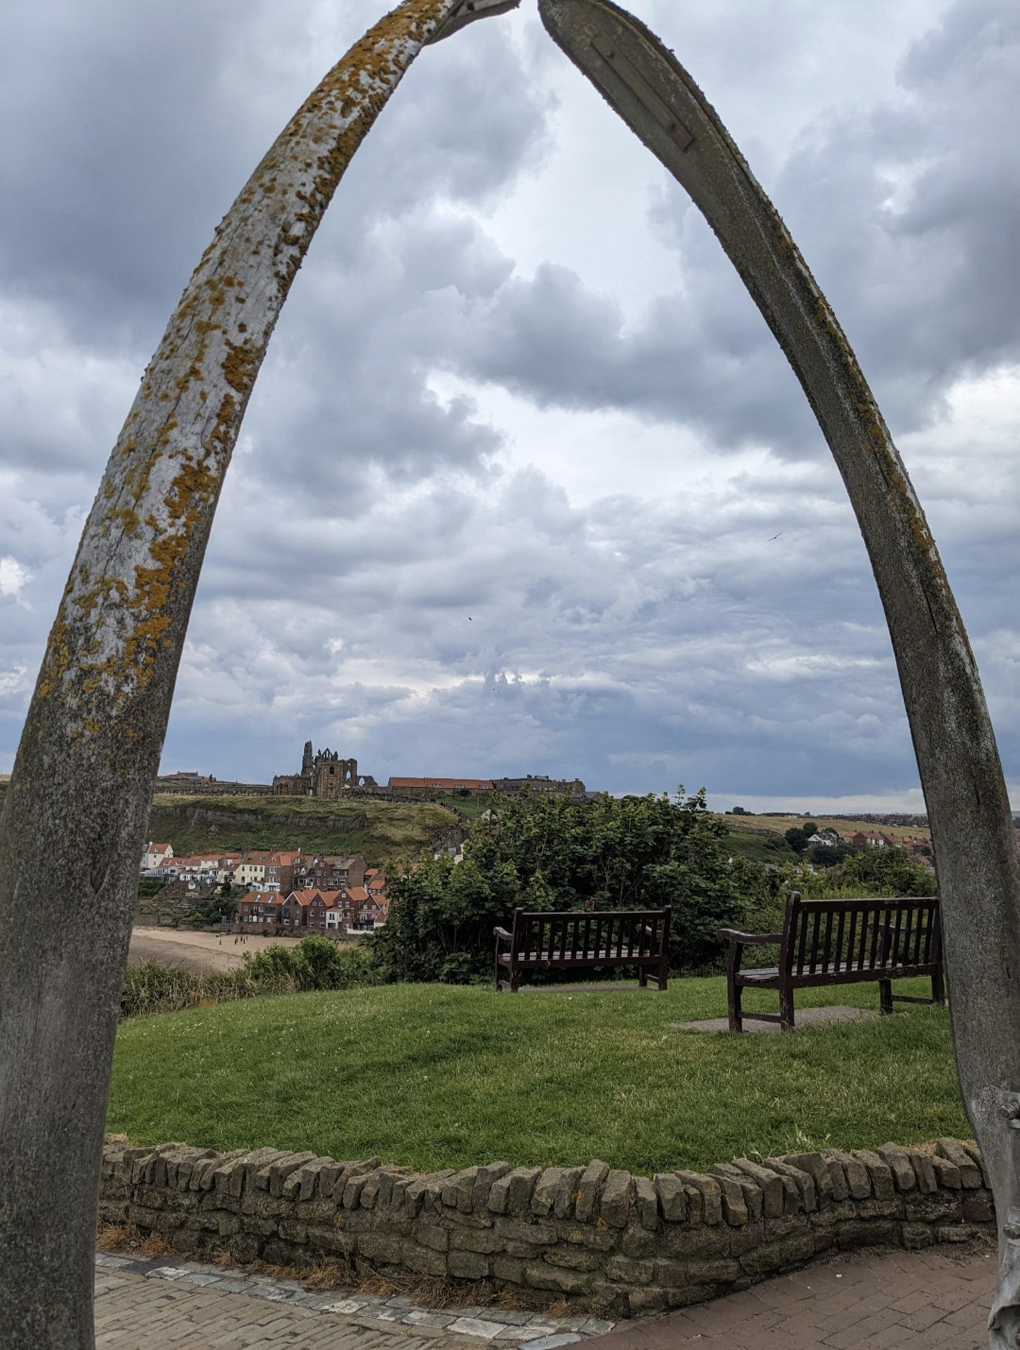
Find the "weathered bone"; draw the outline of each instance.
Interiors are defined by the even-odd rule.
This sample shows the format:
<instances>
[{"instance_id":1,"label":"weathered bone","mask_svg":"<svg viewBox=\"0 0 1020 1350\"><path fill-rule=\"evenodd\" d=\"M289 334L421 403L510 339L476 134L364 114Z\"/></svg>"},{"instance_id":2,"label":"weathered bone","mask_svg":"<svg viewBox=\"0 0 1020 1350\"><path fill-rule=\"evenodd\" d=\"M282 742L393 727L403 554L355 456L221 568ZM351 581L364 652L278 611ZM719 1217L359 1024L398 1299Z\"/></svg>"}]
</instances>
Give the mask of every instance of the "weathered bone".
<instances>
[{"instance_id":1,"label":"weathered bone","mask_svg":"<svg viewBox=\"0 0 1020 1350\"><path fill-rule=\"evenodd\" d=\"M7 1350L92 1347L93 1250L100 1158L113 1045L137 886L137 865L187 623L220 487L270 335L313 234L348 163L413 58L457 7L460 0L407 0L373 27L328 74L275 141L217 230L167 327L112 453L53 626L11 778L0 826L0 1146L6 1173L0 1196L0 1344ZM59 888L40 878L60 876Z\"/></svg>"},{"instance_id":2,"label":"weathered bone","mask_svg":"<svg viewBox=\"0 0 1020 1350\"><path fill-rule=\"evenodd\" d=\"M1000 1114L1020 1085L1020 992L1020 869L1003 775L973 654L927 523L882 416L837 320L777 213L701 91L669 51L633 16L606 0L539 0L540 13L551 36L687 191L708 220L796 372L847 486L885 608L936 849L957 1067L970 1120L988 1170L1000 1226L1000 1286L991 1321L991 1350L1017 1350L1020 1327L1020 1244L1004 1237L1002 1224L1020 1219L1020 1135Z\"/></svg>"}]
</instances>

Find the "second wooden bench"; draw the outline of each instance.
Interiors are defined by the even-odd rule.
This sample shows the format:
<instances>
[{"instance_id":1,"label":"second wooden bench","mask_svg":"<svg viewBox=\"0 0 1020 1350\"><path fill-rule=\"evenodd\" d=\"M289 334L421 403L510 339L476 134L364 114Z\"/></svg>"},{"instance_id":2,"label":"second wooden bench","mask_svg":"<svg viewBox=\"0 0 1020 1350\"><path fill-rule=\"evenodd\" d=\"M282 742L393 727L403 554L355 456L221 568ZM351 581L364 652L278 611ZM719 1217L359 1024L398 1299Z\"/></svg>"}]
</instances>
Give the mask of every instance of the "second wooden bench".
<instances>
[{"instance_id":1,"label":"second wooden bench","mask_svg":"<svg viewBox=\"0 0 1020 1350\"><path fill-rule=\"evenodd\" d=\"M894 999L905 1002L943 1002L944 990L939 904L936 897L867 898L836 900L805 900L795 891L788 897L782 933L752 934L726 929L718 930L718 938L729 942L728 979L729 1028L741 1032L743 1018L781 1023L783 1031L794 1028L794 989L873 981L879 984L881 1013L892 1013ZM743 988L777 989L780 997L779 1015L742 1011ZM779 944L779 966L743 970L742 959L745 947ZM932 999L892 994L891 980L923 975L932 978Z\"/></svg>"},{"instance_id":2,"label":"second wooden bench","mask_svg":"<svg viewBox=\"0 0 1020 1350\"><path fill-rule=\"evenodd\" d=\"M495 989L517 992L522 970L577 969L603 967L637 967L641 987L646 986L649 973L654 975L660 990L667 989L668 965L668 944L671 908L648 911L577 911L563 912L514 910L512 931L495 927Z\"/></svg>"}]
</instances>

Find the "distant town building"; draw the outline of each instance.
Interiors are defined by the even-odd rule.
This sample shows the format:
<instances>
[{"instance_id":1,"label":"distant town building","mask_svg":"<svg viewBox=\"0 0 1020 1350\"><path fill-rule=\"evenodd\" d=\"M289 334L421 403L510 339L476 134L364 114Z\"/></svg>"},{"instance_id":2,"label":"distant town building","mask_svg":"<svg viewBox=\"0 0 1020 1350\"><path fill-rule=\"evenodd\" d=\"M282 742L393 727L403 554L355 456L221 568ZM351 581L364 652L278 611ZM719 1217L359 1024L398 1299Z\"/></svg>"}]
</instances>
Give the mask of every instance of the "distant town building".
<instances>
[{"instance_id":1,"label":"distant town building","mask_svg":"<svg viewBox=\"0 0 1020 1350\"><path fill-rule=\"evenodd\" d=\"M338 752L327 749L313 753L312 741L307 741L304 747L301 770L298 774L274 776L272 788L274 795L296 795L329 798L339 797L353 788L377 788L376 780L368 775L359 776L357 759L341 759Z\"/></svg>"},{"instance_id":2,"label":"distant town building","mask_svg":"<svg viewBox=\"0 0 1020 1350\"><path fill-rule=\"evenodd\" d=\"M342 757L330 748L313 752L313 742L307 741L304 746L301 768L298 773L275 775L271 791L276 795L307 796L319 798L337 798L356 792L376 796L426 797L440 795L499 793L512 796L527 790L549 796L585 797L586 789L581 779L557 780L545 775L529 775L517 778L484 779L448 777L391 777L383 787L370 775L359 774L357 759ZM316 878L316 887L323 884Z\"/></svg>"}]
</instances>

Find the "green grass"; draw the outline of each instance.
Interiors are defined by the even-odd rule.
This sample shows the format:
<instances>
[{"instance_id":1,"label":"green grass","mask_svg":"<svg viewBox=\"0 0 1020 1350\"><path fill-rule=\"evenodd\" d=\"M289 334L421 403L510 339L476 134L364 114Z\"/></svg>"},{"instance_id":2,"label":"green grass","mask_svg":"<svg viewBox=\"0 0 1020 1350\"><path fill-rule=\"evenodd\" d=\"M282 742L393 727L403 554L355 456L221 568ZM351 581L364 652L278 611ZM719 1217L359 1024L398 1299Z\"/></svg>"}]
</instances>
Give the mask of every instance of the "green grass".
<instances>
[{"instance_id":1,"label":"green grass","mask_svg":"<svg viewBox=\"0 0 1020 1350\"><path fill-rule=\"evenodd\" d=\"M503 1159L514 1164L583 1164L593 1157L642 1174L683 1166L697 1168L738 1155L769 1155L822 1147L874 1147L890 1140L906 1144L948 1134L968 1136L953 1065L947 1013L922 1006L893 1018L773 1036L690 1033L670 1024L726 1014L724 980L718 978L675 980L666 994L632 992L496 995L487 989L404 985L252 1000L124 1023L119 1031L108 1126L142 1144L174 1139L219 1149L272 1145L349 1159L379 1154L388 1162L429 1170ZM877 985L800 993L797 1007L839 1002L877 1008ZM925 981L904 982L903 992L927 993Z\"/></svg>"}]
</instances>

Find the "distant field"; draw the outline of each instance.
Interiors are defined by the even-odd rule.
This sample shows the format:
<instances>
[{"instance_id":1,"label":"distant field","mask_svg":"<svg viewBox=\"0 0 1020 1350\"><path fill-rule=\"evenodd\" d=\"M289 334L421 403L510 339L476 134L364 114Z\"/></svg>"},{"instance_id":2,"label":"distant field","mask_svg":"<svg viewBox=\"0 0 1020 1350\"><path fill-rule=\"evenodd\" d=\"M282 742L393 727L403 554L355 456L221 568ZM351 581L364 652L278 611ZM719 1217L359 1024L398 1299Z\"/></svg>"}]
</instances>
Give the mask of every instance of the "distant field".
<instances>
[{"instance_id":1,"label":"distant field","mask_svg":"<svg viewBox=\"0 0 1020 1350\"><path fill-rule=\"evenodd\" d=\"M882 833L896 840L900 840L905 836L914 836L920 838L930 838L930 829L926 826L903 827L859 820L839 819L823 815L809 817L820 829L833 828L844 838L858 831ZM803 826L807 818L800 816L742 816L724 815L719 817L729 829L736 831L768 831L783 835L790 828Z\"/></svg>"}]
</instances>

